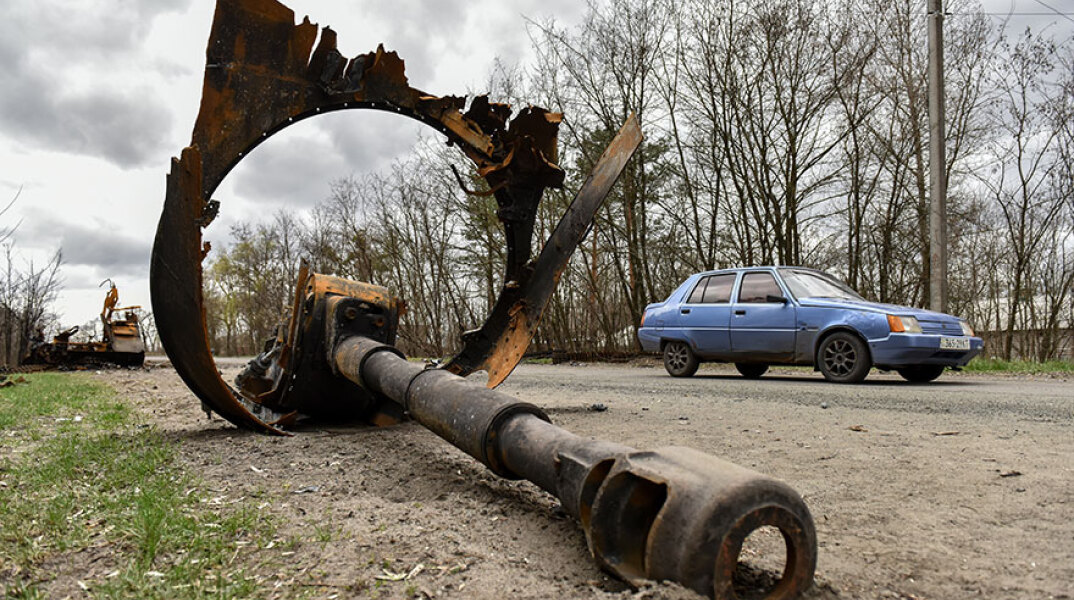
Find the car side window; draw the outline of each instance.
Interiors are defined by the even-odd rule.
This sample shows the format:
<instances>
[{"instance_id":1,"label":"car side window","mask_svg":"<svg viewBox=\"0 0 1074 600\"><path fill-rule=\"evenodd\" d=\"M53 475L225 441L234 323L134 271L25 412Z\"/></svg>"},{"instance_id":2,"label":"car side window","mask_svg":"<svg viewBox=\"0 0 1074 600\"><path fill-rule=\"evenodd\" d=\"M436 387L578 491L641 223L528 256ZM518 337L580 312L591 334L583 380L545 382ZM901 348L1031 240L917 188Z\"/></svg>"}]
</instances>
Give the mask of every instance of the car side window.
<instances>
[{"instance_id":1,"label":"car side window","mask_svg":"<svg viewBox=\"0 0 1074 600\"><path fill-rule=\"evenodd\" d=\"M722 303L729 303L736 275L733 273L728 274L716 275L710 277L704 293L702 302L707 304Z\"/></svg>"},{"instance_id":2,"label":"car side window","mask_svg":"<svg viewBox=\"0 0 1074 600\"><path fill-rule=\"evenodd\" d=\"M783 294L772 274L763 272L744 274L739 293L739 303L766 303L768 295L782 296Z\"/></svg>"},{"instance_id":3,"label":"car side window","mask_svg":"<svg viewBox=\"0 0 1074 600\"><path fill-rule=\"evenodd\" d=\"M697 304L701 303L709 277L699 279L699 281L686 302L690 304Z\"/></svg>"}]
</instances>

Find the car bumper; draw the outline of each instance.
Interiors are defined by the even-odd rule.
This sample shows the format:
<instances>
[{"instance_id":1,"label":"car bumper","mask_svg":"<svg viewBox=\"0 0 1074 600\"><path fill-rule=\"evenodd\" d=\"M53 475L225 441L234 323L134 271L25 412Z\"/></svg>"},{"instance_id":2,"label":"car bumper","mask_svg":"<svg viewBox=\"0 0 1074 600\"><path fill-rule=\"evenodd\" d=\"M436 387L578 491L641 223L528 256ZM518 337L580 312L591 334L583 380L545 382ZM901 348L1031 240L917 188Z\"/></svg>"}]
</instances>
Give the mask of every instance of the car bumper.
<instances>
[{"instance_id":1,"label":"car bumper","mask_svg":"<svg viewBox=\"0 0 1074 600\"><path fill-rule=\"evenodd\" d=\"M660 352L661 332L651 328L642 327L638 331L638 338L643 351L648 352Z\"/></svg>"},{"instance_id":2,"label":"car bumper","mask_svg":"<svg viewBox=\"0 0 1074 600\"><path fill-rule=\"evenodd\" d=\"M919 334L892 334L886 338L879 340L870 340L869 345L873 363L878 366L895 367L919 365L963 366L983 351L983 340L977 337L959 337ZM969 341L969 349L956 349L940 347L943 338Z\"/></svg>"}]
</instances>

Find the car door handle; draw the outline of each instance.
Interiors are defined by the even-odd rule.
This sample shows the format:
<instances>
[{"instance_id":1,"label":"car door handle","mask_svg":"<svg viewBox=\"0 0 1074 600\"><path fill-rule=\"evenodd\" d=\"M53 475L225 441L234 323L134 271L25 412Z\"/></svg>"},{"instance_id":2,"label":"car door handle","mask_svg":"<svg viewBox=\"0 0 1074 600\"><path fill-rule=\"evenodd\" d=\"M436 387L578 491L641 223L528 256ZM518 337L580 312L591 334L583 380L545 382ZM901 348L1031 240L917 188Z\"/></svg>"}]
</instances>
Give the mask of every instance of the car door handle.
<instances>
[{"instance_id":1,"label":"car door handle","mask_svg":"<svg viewBox=\"0 0 1074 600\"><path fill-rule=\"evenodd\" d=\"M692 309L681 309L681 314L690 314L691 310Z\"/></svg>"},{"instance_id":2,"label":"car door handle","mask_svg":"<svg viewBox=\"0 0 1074 600\"><path fill-rule=\"evenodd\" d=\"M737 316L743 316L746 314L746 310L742 309L738 309L733 312Z\"/></svg>"}]
</instances>

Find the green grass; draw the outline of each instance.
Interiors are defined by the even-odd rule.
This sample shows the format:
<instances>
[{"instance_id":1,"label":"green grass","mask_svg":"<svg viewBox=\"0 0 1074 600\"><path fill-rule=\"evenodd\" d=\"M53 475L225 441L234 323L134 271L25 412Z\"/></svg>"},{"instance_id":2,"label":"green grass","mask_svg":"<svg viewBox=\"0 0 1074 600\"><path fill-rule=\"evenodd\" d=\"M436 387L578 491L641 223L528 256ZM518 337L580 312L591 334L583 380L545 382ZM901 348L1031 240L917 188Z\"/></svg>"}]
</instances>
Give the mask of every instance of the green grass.
<instances>
[{"instance_id":1,"label":"green grass","mask_svg":"<svg viewBox=\"0 0 1074 600\"><path fill-rule=\"evenodd\" d=\"M524 358L520 361L524 364L532 364L549 365L553 364L552 358L548 357L544 357L542 358Z\"/></svg>"},{"instance_id":2,"label":"green grass","mask_svg":"<svg viewBox=\"0 0 1074 600\"><path fill-rule=\"evenodd\" d=\"M206 509L201 485L176 467L177 447L150 427L140 424L134 412L107 387L84 375L38 374L26 377L31 383L0 389L0 535L0 595L11 598L34 598L47 596L47 583L67 564L85 564L78 557L95 557L97 573L79 572L70 574L88 587L92 596L102 598L243 598L268 594L237 558L255 552L273 538L271 526L252 511Z\"/></svg>"},{"instance_id":3,"label":"green grass","mask_svg":"<svg viewBox=\"0 0 1074 600\"><path fill-rule=\"evenodd\" d=\"M1007 373L1030 374L1059 373L1074 373L1074 363L1063 361L1036 362L1032 361L1007 361L1000 359L978 357L972 360L968 365L963 368L966 372L985 373Z\"/></svg>"}]
</instances>

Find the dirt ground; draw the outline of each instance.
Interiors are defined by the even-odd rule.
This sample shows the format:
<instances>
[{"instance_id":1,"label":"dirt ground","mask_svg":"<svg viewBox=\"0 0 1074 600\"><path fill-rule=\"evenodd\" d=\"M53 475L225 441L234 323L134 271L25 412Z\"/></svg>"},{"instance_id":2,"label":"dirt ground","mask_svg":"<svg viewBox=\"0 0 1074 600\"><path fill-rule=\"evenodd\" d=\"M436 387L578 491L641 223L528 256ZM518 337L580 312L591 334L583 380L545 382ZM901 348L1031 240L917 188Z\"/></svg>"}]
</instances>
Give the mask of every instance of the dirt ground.
<instances>
[{"instance_id":1,"label":"dirt ground","mask_svg":"<svg viewBox=\"0 0 1074 600\"><path fill-rule=\"evenodd\" d=\"M653 360L631 365L522 365L500 390L547 408L554 422L574 432L643 448L685 444L786 481L804 497L815 518L820 548L816 584L809 598L1074 598L1074 382L1062 379L946 374L934 384L914 385L875 371L863 385L833 385L804 370L782 370L748 382L726 367L707 365L692 379L671 379ZM558 508L558 501L529 483L504 481L414 422L390 428L309 425L287 439L238 431L217 417L209 421L170 367L137 371L108 371L98 374L137 404L157 428L180 442L186 467L205 481L215 504L241 504L273 516L290 550L276 554L276 595L334 598L698 598L671 583L633 590L601 572L589 557L581 529ZM223 371L229 380L239 369L229 366Z\"/></svg>"}]
</instances>

